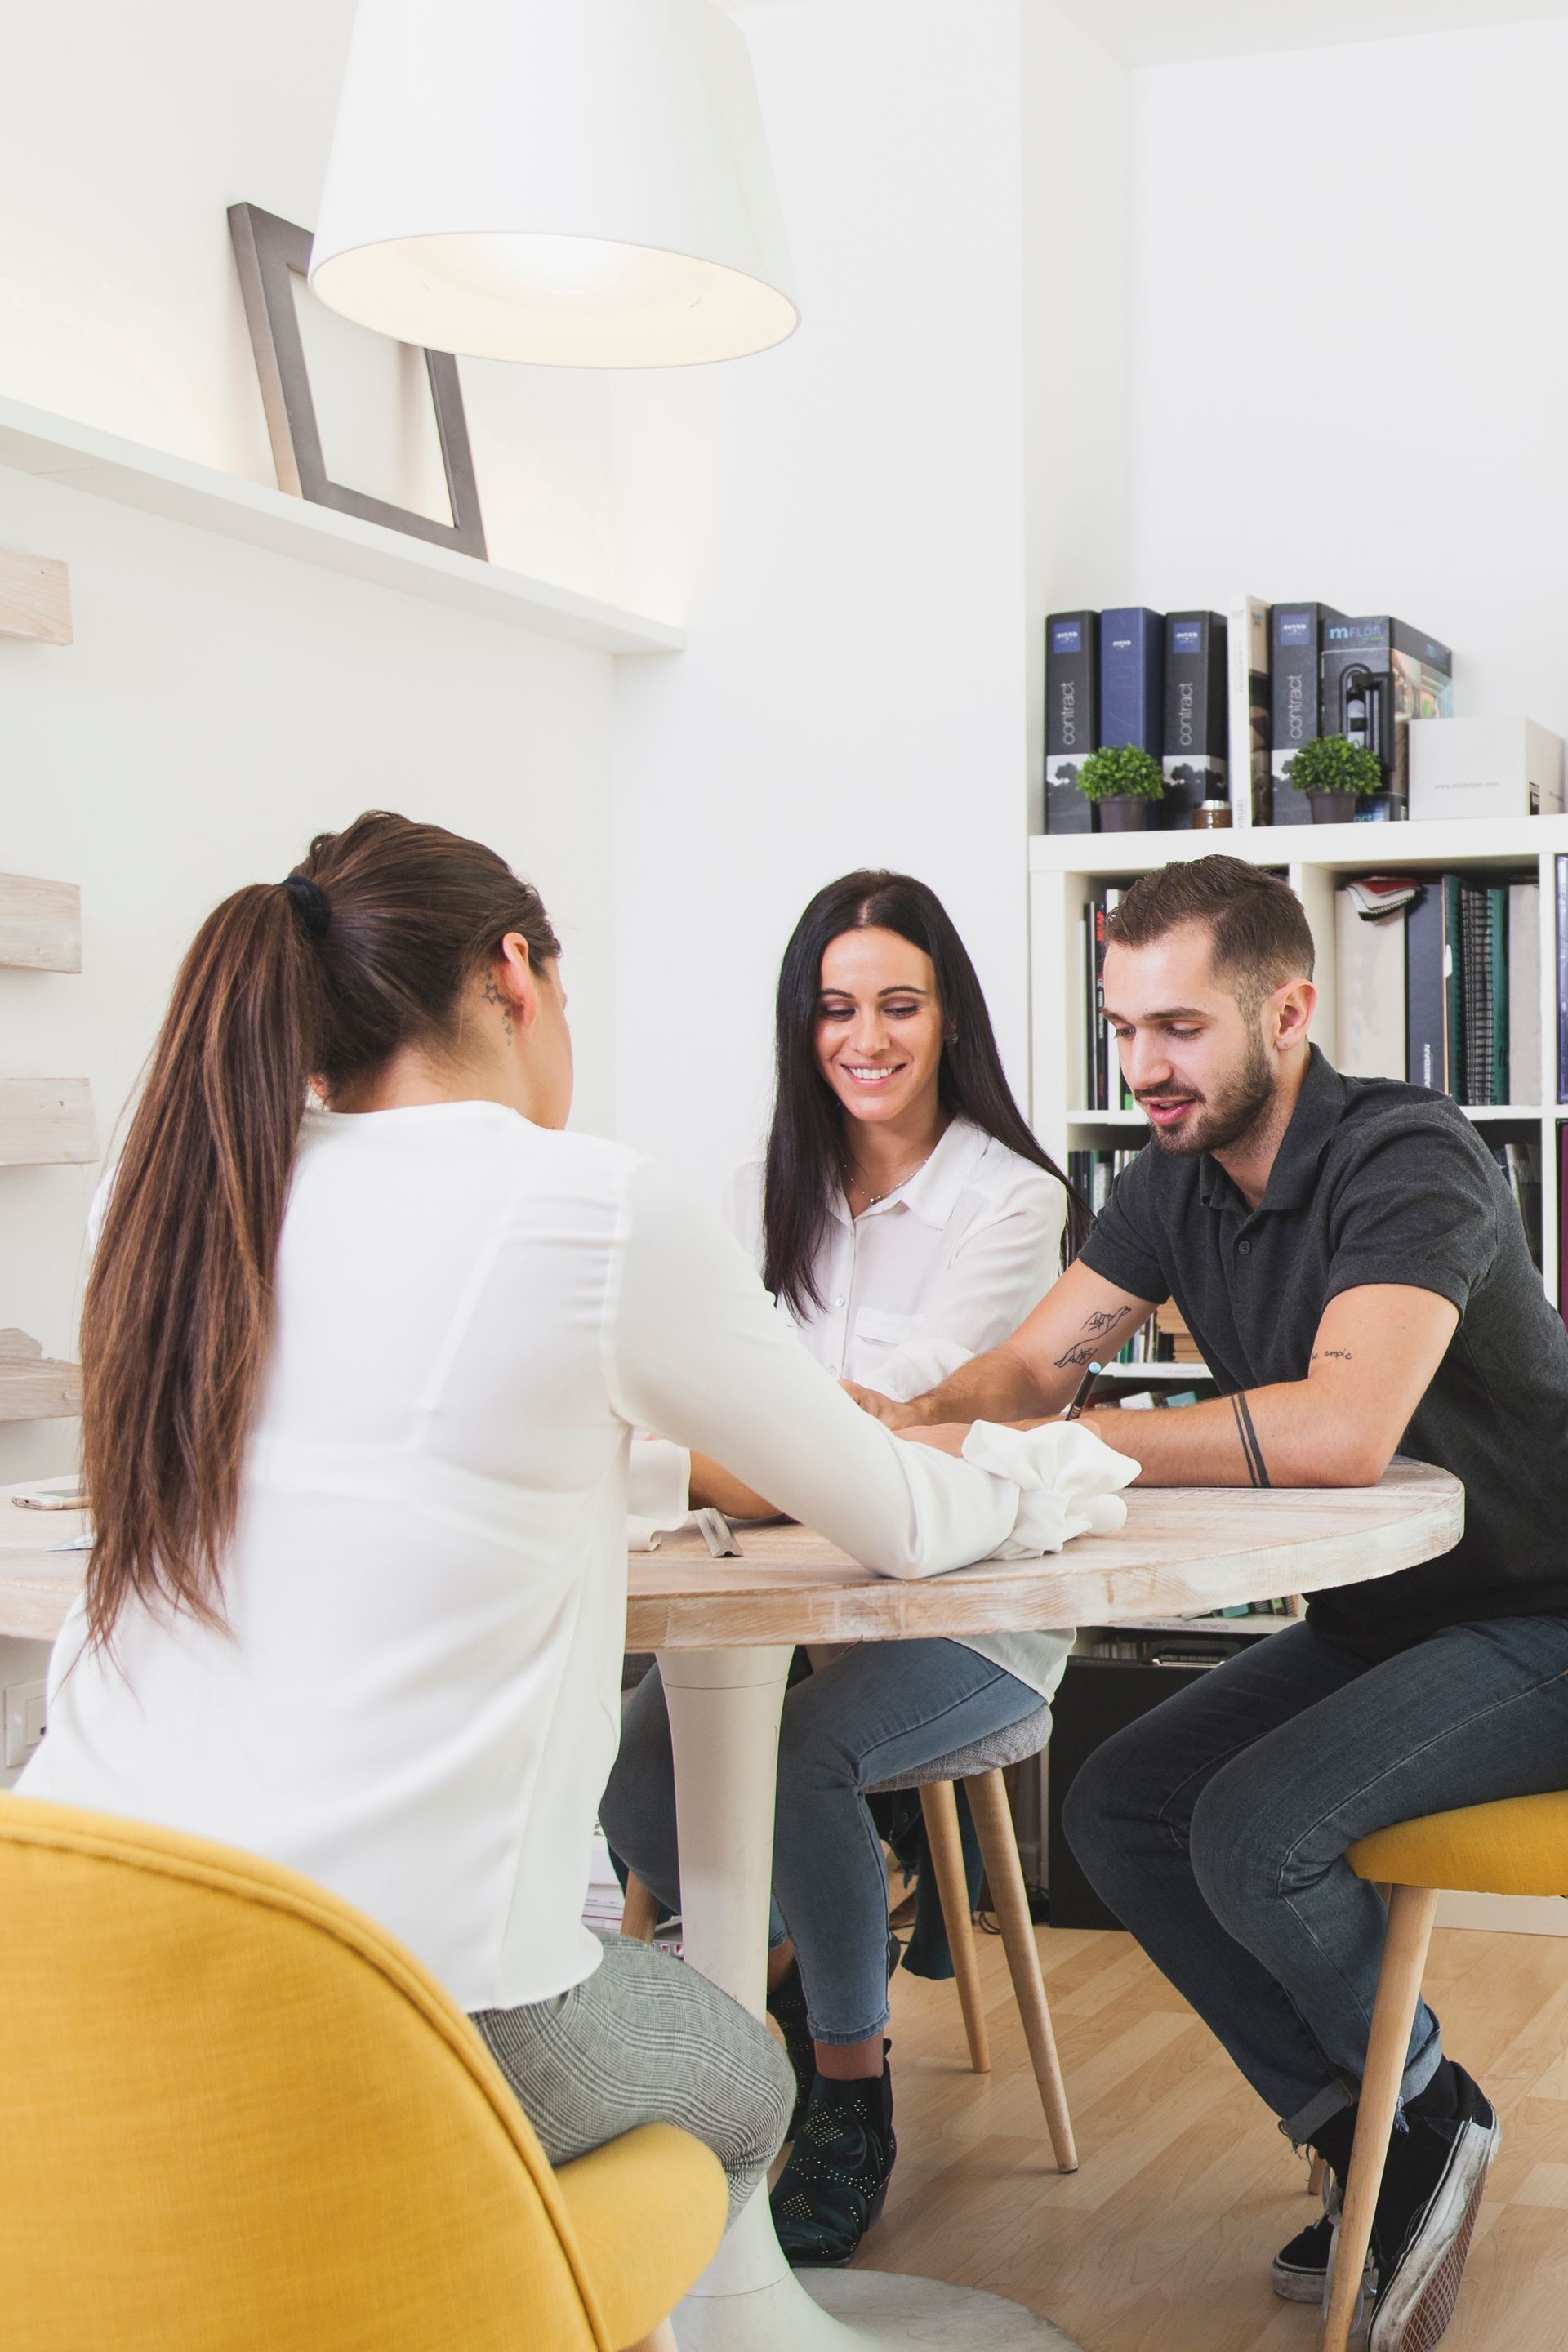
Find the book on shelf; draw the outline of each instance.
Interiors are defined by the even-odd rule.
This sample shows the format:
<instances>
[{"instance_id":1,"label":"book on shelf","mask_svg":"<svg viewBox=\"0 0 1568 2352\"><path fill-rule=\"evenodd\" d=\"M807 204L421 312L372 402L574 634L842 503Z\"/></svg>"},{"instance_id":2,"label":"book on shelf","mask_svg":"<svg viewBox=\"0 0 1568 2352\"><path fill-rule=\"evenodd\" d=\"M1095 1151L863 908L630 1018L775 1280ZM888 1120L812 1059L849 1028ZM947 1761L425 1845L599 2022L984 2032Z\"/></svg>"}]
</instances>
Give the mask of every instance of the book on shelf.
<instances>
[{"instance_id":1,"label":"book on shelf","mask_svg":"<svg viewBox=\"0 0 1568 2352\"><path fill-rule=\"evenodd\" d=\"M1083 1105L1091 1111L1103 1107L1100 1099L1104 1039L1100 1018L1098 955L1095 901L1084 901L1080 928L1080 956L1082 961L1085 1013Z\"/></svg>"},{"instance_id":2,"label":"book on shelf","mask_svg":"<svg viewBox=\"0 0 1568 2352\"><path fill-rule=\"evenodd\" d=\"M1447 1092L1449 1079L1447 978L1449 948L1445 892L1440 886L1423 887L1405 916L1406 979L1406 1076L1410 1083Z\"/></svg>"},{"instance_id":3,"label":"book on shelf","mask_svg":"<svg viewBox=\"0 0 1568 2352\"><path fill-rule=\"evenodd\" d=\"M1455 872L1415 882L1406 877L1381 877L1342 885L1336 893L1337 1066L1347 1076L1399 1077L1445 1092L1471 1108L1534 1107L1540 1081L1539 886L1535 881Z\"/></svg>"},{"instance_id":4,"label":"book on shelf","mask_svg":"<svg viewBox=\"0 0 1568 2352\"><path fill-rule=\"evenodd\" d=\"M1353 887L1342 886L1335 893L1338 1027L1336 1066L1343 1075L1368 1077L1404 1076L1406 1067L1406 928L1402 910L1365 920Z\"/></svg>"},{"instance_id":5,"label":"book on shelf","mask_svg":"<svg viewBox=\"0 0 1568 2352\"><path fill-rule=\"evenodd\" d=\"M1322 643L1325 626L1346 617L1331 607L1316 602L1274 604L1270 613L1270 667L1271 738L1268 821L1276 824L1304 824L1312 822L1308 797L1289 788L1289 769L1296 751L1329 730L1321 725Z\"/></svg>"},{"instance_id":6,"label":"book on shelf","mask_svg":"<svg viewBox=\"0 0 1568 2352\"><path fill-rule=\"evenodd\" d=\"M1231 605L1226 615L1226 645L1229 793L1233 827L1268 822L1268 791L1271 721L1269 685L1269 607L1264 600L1246 594Z\"/></svg>"},{"instance_id":7,"label":"book on shelf","mask_svg":"<svg viewBox=\"0 0 1568 2352\"><path fill-rule=\"evenodd\" d=\"M1132 1099L1121 1076L1120 1059L1106 1029L1104 1013L1103 971L1107 923L1125 895L1119 885L1100 884L1084 906L1083 934L1085 962L1086 1035L1084 1108L1090 1110L1131 1108Z\"/></svg>"},{"instance_id":8,"label":"book on shelf","mask_svg":"<svg viewBox=\"0 0 1568 2352\"><path fill-rule=\"evenodd\" d=\"M1453 659L1451 648L1391 615L1334 616L1323 625L1319 734L1342 736L1373 753L1384 772L1384 789L1402 803L1408 800L1409 720L1452 716Z\"/></svg>"},{"instance_id":9,"label":"book on shelf","mask_svg":"<svg viewBox=\"0 0 1568 2352\"><path fill-rule=\"evenodd\" d=\"M1164 635L1163 616L1147 607L1108 608L1100 614L1100 740L1103 745L1135 745L1162 759L1164 720L1163 692Z\"/></svg>"},{"instance_id":10,"label":"book on shelf","mask_svg":"<svg viewBox=\"0 0 1568 2352\"><path fill-rule=\"evenodd\" d=\"M1100 615L1091 610L1050 614L1046 621L1046 718L1045 826L1047 833L1091 833L1093 806L1076 787L1083 761L1099 744Z\"/></svg>"},{"instance_id":11,"label":"book on shelf","mask_svg":"<svg viewBox=\"0 0 1568 2352\"><path fill-rule=\"evenodd\" d=\"M1226 798L1229 718L1227 700L1226 624L1223 614L1202 611L1173 613L1166 616L1163 765L1167 787L1161 820L1168 829L1190 828L1193 814L1204 800Z\"/></svg>"},{"instance_id":12,"label":"book on shelf","mask_svg":"<svg viewBox=\"0 0 1568 2352\"><path fill-rule=\"evenodd\" d=\"M1491 1155L1508 1183L1521 1219L1531 1259L1539 1272L1542 1267L1542 1189L1540 1144L1534 1139L1492 1144Z\"/></svg>"},{"instance_id":13,"label":"book on shelf","mask_svg":"<svg viewBox=\"0 0 1568 2352\"><path fill-rule=\"evenodd\" d=\"M1508 950L1510 976L1508 1004L1508 1037L1509 1101L1534 1105L1543 1099L1542 1081L1541 892L1538 880L1520 880L1509 884L1508 923Z\"/></svg>"},{"instance_id":14,"label":"book on shelf","mask_svg":"<svg viewBox=\"0 0 1568 2352\"><path fill-rule=\"evenodd\" d=\"M1568 1102L1568 856L1559 855L1554 861L1555 896L1555 958L1557 1023L1557 1084L1556 1097L1559 1103Z\"/></svg>"}]
</instances>

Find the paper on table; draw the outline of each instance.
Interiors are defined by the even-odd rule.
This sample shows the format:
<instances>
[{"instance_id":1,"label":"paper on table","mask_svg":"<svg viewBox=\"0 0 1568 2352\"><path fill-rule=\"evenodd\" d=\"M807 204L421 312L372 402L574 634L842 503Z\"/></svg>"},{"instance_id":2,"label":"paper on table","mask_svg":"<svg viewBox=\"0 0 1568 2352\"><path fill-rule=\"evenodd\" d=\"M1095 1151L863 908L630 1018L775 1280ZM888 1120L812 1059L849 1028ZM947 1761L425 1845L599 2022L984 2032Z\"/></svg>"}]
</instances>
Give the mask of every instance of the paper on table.
<instances>
[{"instance_id":1,"label":"paper on table","mask_svg":"<svg viewBox=\"0 0 1568 2352\"><path fill-rule=\"evenodd\" d=\"M987 1557L999 1559L1018 1559L1057 1551L1079 1534L1115 1534L1125 1523L1128 1510L1120 1492L1138 1475L1139 1463L1109 1447L1080 1423L1056 1421L1026 1430L982 1422L973 1424L963 1448L963 1458L993 1475L1008 1479L1020 1488L1019 1509L1012 1534Z\"/></svg>"}]
</instances>

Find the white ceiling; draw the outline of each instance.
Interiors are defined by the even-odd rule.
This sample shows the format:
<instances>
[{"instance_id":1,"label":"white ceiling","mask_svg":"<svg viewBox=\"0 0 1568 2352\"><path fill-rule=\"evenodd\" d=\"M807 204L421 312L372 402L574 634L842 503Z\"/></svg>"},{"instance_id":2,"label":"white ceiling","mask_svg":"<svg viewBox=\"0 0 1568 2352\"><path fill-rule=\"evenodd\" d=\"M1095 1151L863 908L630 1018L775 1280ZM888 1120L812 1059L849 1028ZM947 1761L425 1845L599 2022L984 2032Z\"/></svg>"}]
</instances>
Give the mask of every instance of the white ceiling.
<instances>
[{"instance_id":1,"label":"white ceiling","mask_svg":"<svg viewBox=\"0 0 1568 2352\"><path fill-rule=\"evenodd\" d=\"M1568 17L1568 0L1057 0L1057 5L1099 43L1129 67L1321 47L1422 33L1487 27L1519 22Z\"/></svg>"}]
</instances>

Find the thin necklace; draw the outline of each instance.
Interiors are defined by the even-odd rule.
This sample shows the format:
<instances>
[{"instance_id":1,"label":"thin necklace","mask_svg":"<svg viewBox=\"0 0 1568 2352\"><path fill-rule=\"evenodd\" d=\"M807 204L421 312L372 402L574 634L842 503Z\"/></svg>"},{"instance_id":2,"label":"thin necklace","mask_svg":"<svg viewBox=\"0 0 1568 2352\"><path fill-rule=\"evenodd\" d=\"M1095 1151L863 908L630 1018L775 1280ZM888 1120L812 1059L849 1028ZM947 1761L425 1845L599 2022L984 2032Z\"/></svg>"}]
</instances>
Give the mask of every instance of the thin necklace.
<instances>
[{"instance_id":1,"label":"thin necklace","mask_svg":"<svg viewBox=\"0 0 1568 2352\"><path fill-rule=\"evenodd\" d=\"M868 1207L878 1204L912 1179L934 1154L938 1144L934 1143L925 1153L880 1192L873 1193L866 1190L862 1180L857 1175L851 1177L847 1187L853 1184L862 1190ZM942 1139L939 1135L937 1143Z\"/></svg>"}]
</instances>

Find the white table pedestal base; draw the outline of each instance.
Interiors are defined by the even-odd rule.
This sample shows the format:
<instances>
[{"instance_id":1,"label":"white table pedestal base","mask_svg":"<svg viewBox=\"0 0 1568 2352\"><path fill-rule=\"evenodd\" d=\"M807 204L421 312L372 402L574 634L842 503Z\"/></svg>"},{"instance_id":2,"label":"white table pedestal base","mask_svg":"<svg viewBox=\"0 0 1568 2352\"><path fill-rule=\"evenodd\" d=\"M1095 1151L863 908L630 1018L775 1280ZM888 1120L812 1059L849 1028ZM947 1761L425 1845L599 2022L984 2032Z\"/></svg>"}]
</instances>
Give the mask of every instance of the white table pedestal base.
<instances>
[{"instance_id":1,"label":"white table pedestal base","mask_svg":"<svg viewBox=\"0 0 1568 2352\"><path fill-rule=\"evenodd\" d=\"M793 1648L664 1651L659 1659L671 1726L678 1806L684 1948L689 1961L756 2015L764 2014L768 1914L779 1717ZM914 2352L915 2347L984 2345L987 2352L1075 2352L1069 2340L1045 2320L1019 2305L972 2290L868 2271L793 2273L778 2248L763 2185L728 2233L720 2252L675 2315L679 2352Z\"/></svg>"}]
</instances>

